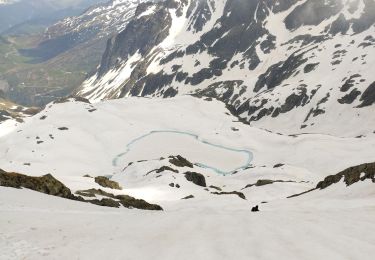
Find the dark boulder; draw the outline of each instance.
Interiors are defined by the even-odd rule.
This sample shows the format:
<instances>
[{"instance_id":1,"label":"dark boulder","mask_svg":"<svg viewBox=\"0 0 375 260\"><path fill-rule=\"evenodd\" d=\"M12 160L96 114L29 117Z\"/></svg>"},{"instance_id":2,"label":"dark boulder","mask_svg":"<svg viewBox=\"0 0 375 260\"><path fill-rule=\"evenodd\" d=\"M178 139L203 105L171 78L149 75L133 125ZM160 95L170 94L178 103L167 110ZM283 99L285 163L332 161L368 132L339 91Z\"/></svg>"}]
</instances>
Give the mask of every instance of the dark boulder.
<instances>
[{"instance_id":1,"label":"dark boulder","mask_svg":"<svg viewBox=\"0 0 375 260\"><path fill-rule=\"evenodd\" d=\"M205 178L202 174L194 172L186 172L185 174L185 178L189 181L194 183L195 184L199 186L206 187L206 182Z\"/></svg>"},{"instance_id":2,"label":"dark boulder","mask_svg":"<svg viewBox=\"0 0 375 260\"><path fill-rule=\"evenodd\" d=\"M161 206L155 204L151 204L145 201L140 199L136 199L130 196L126 195L119 195L115 197L115 198L119 200L119 201L124 207L129 208L133 208L145 210L163 210Z\"/></svg>"},{"instance_id":3,"label":"dark boulder","mask_svg":"<svg viewBox=\"0 0 375 260\"><path fill-rule=\"evenodd\" d=\"M179 155L177 156L172 156L168 157L170 158L169 162L174 165L178 167L186 167L193 168L193 164L186 159Z\"/></svg>"},{"instance_id":4,"label":"dark boulder","mask_svg":"<svg viewBox=\"0 0 375 260\"><path fill-rule=\"evenodd\" d=\"M253 206L251 211L254 212L259 212L259 206L258 205L254 207Z\"/></svg>"},{"instance_id":5,"label":"dark boulder","mask_svg":"<svg viewBox=\"0 0 375 260\"><path fill-rule=\"evenodd\" d=\"M190 196L187 196L181 199L184 200L192 199L195 197L192 195L188 195Z\"/></svg>"},{"instance_id":6,"label":"dark boulder","mask_svg":"<svg viewBox=\"0 0 375 260\"><path fill-rule=\"evenodd\" d=\"M19 189L20 188L25 188L50 195L56 196L69 199L79 199L74 196L71 192L69 188L68 188L62 183L56 179L50 174L40 177L35 177L27 176L22 174L14 173L10 173L0 170L0 186L15 188Z\"/></svg>"}]
</instances>

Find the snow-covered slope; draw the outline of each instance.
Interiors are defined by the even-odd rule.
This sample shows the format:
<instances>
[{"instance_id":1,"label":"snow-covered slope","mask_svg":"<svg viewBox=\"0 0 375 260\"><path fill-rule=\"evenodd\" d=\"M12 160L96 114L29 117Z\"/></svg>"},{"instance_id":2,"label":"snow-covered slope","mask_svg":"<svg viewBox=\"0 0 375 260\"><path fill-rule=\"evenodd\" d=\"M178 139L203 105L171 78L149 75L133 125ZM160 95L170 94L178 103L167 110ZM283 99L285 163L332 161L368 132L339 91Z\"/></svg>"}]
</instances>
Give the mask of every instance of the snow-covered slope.
<instances>
[{"instance_id":1,"label":"snow-covered slope","mask_svg":"<svg viewBox=\"0 0 375 260\"><path fill-rule=\"evenodd\" d=\"M302 132L335 133L334 128L358 129L359 134L374 132L367 126L367 120L372 117L374 106L375 79L371 69L374 65L375 2L371 0L306 0L250 1L224 0L216 1L202 0L177 1L170 0L151 5L139 5L136 16L121 33L109 41L97 73L85 81L77 94L94 101L129 96L169 97L189 93L218 98L231 106L235 114L255 126L286 133Z\"/></svg>"},{"instance_id":2,"label":"snow-covered slope","mask_svg":"<svg viewBox=\"0 0 375 260\"><path fill-rule=\"evenodd\" d=\"M3 170L12 171L39 176L50 173L57 177L67 178L67 186L70 179L83 179L83 175L88 174L92 176L122 174L125 169L142 176L147 173L145 169L154 170L166 165L162 157L181 155L197 165L191 170L212 176L213 184L230 186L230 180L237 184L231 188L238 190L260 178L266 178L297 181L310 181L312 186L324 177L350 166L372 161L375 150L375 134L370 134L361 138L349 137L345 138L318 134L295 135L291 136L274 133L251 127L240 122L232 116L221 102L199 99L188 96L166 99L129 98L92 104L74 101L58 104L52 104L39 114L29 119L12 132L0 139L0 163ZM231 173L224 177L217 173ZM285 166L273 168L281 163ZM148 181L146 176L142 181ZM132 166L128 169L129 162Z\"/></svg>"},{"instance_id":3,"label":"snow-covered slope","mask_svg":"<svg viewBox=\"0 0 375 260\"><path fill-rule=\"evenodd\" d=\"M373 220L374 214L374 193L370 194L373 184L363 183L343 191L341 187L329 189L322 194L311 194L305 199L300 198L272 204L265 204L261 212L254 214L245 209L229 210L226 207L231 201L216 201L218 208L214 210L210 209L199 209L195 200L182 202L181 210L160 213L152 212L131 211L124 209L108 209L46 196L31 191L0 188L0 223L8 223L1 226L0 243L3 259L49 259L53 258L64 259L75 257L81 259L192 259L206 260L217 259L254 259L258 260L285 259L356 259L371 260L375 247L373 239L375 228Z\"/></svg>"},{"instance_id":4,"label":"snow-covered slope","mask_svg":"<svg viewBox=\"0 0 375 260\"><path fill-rule=\"evenodd\" d=\"M371 259L375 245L373 241L375 205L374 183L367 179L346 187L343 182L290 199L285 197L312 189L328 175L337 173L345 168L374 160L375 134L359 138L343 138L318 134L288 136L269 132L243 124L230 114L223 103L185 96L168 99L129 98L91 104L70 99L51 104L39 114L27 120L12 132L0 138L0 164L2 169L37 176L51 173L73 191L97 188L115 194L126 194L160 204L165 211L160 213L125 209L110 209L48 196L26 190L17 190L0 187L0 237L1 259L42 259L59 258L100 259L104 257L115 259L230 259L314 259L318 258L343 259ZM82 177L87 174L92 176L107 175L122 185L123 190L113 190L100 187L92 178ZM186 178L186 171L204 175L206 187L197 185ZM181 154L194 165L176 163L169 156ZM248 165L224 176L219 170L230 170L244 165ZM260 212L251 214L251 206L260 205ZM247 155L240 151L247 151L251 155L249 163Z\"/></svg>"}]
</instances>

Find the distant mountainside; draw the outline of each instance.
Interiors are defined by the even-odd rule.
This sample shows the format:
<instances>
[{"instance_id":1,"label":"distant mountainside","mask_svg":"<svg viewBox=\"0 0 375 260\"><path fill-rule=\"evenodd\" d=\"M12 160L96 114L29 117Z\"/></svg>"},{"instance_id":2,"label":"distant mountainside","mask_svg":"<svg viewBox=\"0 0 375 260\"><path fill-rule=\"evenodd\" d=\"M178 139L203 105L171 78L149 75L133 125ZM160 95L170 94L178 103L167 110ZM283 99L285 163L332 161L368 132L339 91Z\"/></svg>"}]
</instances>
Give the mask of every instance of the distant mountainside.
<instances>
[{"instance_id":1,"label":"distant mountainside","mask_svg":"<svg viewBox=\"0 0 375 260\"><path fill-rule=\"evenodd\" d=\"M82 83L89 73L95 70L105 49L107 38L119 32L126 26L127 22L133 15L140 0L117 0L93 5L77 16L65 18L50 26L41 34L33 34L31 28L34 24L29 21L11 29L12 33L21 34L16 36L7 34L8 41L0 43L0 76L9 86L8 96L17 102L26 105L42 106L55 99L69 94ZM37 23L41 20L32 20ZM97 0L92 3L101 2Z\"/></svg>"},{"instance_id":2,"label":"distant mountainside","mask_svg":"<svg viewBox=\"0 0 375 260\"><path fill-rule=\"evenodd\" d=\"M375 0L263 0L251 1L229 0L168 0L158 3L143 3L138 6L136 14L123 31L108 41L106 50L96 73L84 82L77 94L93 101L129 96L168 97L185 94L191 94L216 98L224 101L241 120L272 130L286 132L334 132L337 127L344 127L349 135L353 128L361 127L365 133L375 131L366 127L366 123L373 115L375 100L375 76L372 69L375 64Z\"/></svg>"},{"instance_id":3,"label":"distant mountainside","mask_svg":"<svg viewBox=\"0 0 375 260\"><path fill-rule=\"evenodd\" d=\"M44 25L47 25L67 16L76 15L80 13L92 5L106 1L104 0L79 0L75 1L71 0L60 0L62 1L52 0L4 0L0 2L0 33L10 30L12 33L12 28L26 22L31 23L39 21L44 21Z\"/></svg>"},{"instance_id":4,"label":"distant mountainside","mask_svg":"<svg viewBox=\"0 0 375 260\"><path fill-rule=\"evenodd\" d=\"M36 48L26 50L22 50L25 55L30 56L43 61L53 58L64 52L68 51L78 46L82 46L86 44L88 49L93 48L89 45L104 46L108 36L121 31L127 24L134 14L136 7L143 0L113 0L102 4L92 6L80 15L66 18L47 28L40 42Z\"/></svg>"}]
</instances>

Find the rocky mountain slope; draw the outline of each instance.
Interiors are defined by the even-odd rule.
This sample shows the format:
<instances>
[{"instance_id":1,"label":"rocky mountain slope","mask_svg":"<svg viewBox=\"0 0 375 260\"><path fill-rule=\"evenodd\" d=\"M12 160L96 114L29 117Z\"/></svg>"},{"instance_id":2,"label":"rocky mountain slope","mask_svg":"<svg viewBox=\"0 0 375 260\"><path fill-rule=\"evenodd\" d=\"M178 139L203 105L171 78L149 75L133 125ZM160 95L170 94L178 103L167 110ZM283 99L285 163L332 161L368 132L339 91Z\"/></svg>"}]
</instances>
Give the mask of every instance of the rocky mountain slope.
<instances>
[{"instance_id":1,"label":"rocky mountain slope","mask_svg":"<svg viewBox=\"0 0 375 260\"><path fill-rule=\"evenodd\" d=\"M96 74L86 80L77 93L93 101L129 96L168 97L185 94L213 97L225 102L237 116L255 126L286 133L310 132L323 133L335 133L337 128L345 128L349 134L354 128L359 135L372 133L375 129L370 129L366 123L372 116L374 109L375 78L372 71L375 61L375 2L371 0L283 0L273 1L263 0L251 1L229 0L168 0L154 4L145 3L138 6L135 16L123 31L108 41L106 50Z\"/></svg>"}]
</instances>

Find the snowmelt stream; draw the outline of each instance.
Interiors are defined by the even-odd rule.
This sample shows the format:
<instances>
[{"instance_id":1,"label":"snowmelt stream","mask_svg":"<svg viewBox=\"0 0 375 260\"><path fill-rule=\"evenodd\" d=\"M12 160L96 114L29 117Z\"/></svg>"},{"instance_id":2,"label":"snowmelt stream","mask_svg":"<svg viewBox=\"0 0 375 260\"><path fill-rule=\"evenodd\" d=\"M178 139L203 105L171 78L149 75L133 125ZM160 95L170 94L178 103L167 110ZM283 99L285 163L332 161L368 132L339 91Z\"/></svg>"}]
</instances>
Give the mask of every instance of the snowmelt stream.
<instances>
[{"instance_id":1,"label":"snowmelt stream","mask_svg":"<svg viewBox=\"0 0 375 260\"><path fill-rule=\"evenodd\" d=\"M241 154L246 156L246 164L240 165L234 169L229 171L225 171L216 167L202 163L196 162L194 164L199 167L212 170L221 175L226 175L233 174L240 170L246 169L250 166L253 159L253 152L243 149L239 149L228 147L221 145L212 143L205 140L201 140L198 135L187 132L172 130L155 130L134 139L126 145L126 151L118 155L113 159L112 164L115 168L119 166L119 160L129 153L131 150L131 146L132 146L143 139L149 136L160 133L170 133L183 135L192 137L196 140L206 145L236 153Z\"/></svg>"}]
</instances>

